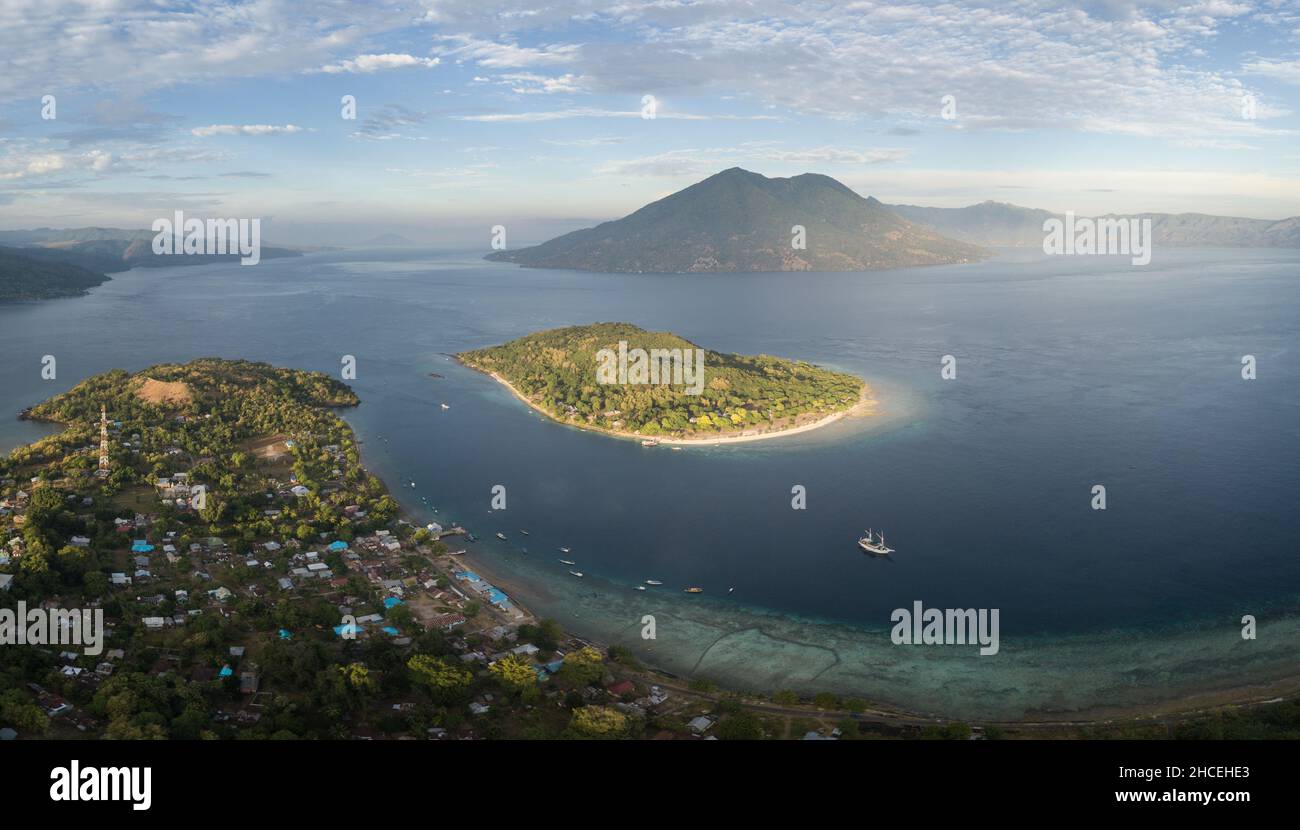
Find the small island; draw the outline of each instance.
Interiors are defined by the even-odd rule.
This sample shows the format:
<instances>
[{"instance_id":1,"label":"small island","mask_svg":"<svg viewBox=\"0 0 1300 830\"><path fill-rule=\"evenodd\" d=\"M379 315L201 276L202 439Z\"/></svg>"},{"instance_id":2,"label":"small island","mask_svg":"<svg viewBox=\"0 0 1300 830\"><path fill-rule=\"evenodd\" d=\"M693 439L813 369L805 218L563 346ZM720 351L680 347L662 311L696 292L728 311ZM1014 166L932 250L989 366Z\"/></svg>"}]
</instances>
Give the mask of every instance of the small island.
<instances>
[{"instance_id":1,"label":"small island","mask_svg":"<svg viewBox=\"0 0 1300 830\"><path fill-rule=\"evenodd\" d=\"M748 356L708 351L670 332L650 332L628 323L599 323L542 331L496 346L457 354L460 363L493 376L534 409L561 423L623 437L673 444L716 443L759 440L819 428L849 414L873 415L875 402L865 381L852 375L769 355Z\"/></svg>"}]
</instances>

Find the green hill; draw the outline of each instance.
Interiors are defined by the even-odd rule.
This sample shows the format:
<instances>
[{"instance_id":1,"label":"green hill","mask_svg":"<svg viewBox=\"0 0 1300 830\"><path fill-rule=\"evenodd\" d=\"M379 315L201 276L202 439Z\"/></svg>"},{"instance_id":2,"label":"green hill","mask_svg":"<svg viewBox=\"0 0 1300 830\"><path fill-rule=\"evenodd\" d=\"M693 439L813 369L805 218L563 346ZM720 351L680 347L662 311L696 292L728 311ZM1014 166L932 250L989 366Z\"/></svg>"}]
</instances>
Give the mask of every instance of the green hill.
<instances>
[{"instance_id":1,"label":"green hill","mask_svg":"<svg viewBox=\"0 0 1300 830\"><path fill-rule=\"evenodd\" d=\"M866 386L861 379L808 364L765 355L746 356L702 350L703 374L698 394L690 394L688 373L661 383L602 383L598 373L602 348L617 352L622 341L630 353L633 349L696 350L700 347L672 333L647 331L628 323L602 323L537 332L495 347L465 352L457 356L465 365L501 377L534 406L560 422L607 431L679 438L705 438L731 434L774 432L799 426L856 406Z\"/></svg>"},{"instance_id":2,"label":"green hill","mask_svg":"<svg viewBox=\"0 0 1300 830\"><path fill-rule=\"evenodd\" d=\"M78 264L50 259L40 255L30 257L25 250L0 247L0 300L30 300L84 295L88 289L101 284L110 278Z\"/></svg>"},{"instance_id":3,"label":"green hill","mask_svg":"<svg viewBox=\"0 0 1300 830\"><path fill-rule=\"evenodd\" d=\"M487 259L517 263L528 267L561 268L607 272L670 272L859 271L900 267L968 262L984 258L988 253L976 246L943 237L932 229L905 220L873 198L863 198L841 183L825 175L806 174L789 178L770 178L734 167L648 205L622 219L566 234L536 247L491 253ZM801 250L792 244L796 224L804 228L806 247Z\"/></svg>"}]
</instances>

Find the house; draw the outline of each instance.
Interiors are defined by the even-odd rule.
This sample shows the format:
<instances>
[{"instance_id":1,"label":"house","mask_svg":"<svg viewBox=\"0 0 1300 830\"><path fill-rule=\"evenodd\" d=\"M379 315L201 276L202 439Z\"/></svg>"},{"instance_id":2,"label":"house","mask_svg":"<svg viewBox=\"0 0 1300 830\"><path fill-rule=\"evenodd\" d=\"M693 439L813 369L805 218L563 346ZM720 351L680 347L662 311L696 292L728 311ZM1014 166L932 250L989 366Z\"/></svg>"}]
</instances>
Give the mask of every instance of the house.
<instances>
[{"instance_id":1,"label":"house","mask_svg":"<svg viewBox=\"0 0 1300 830\"><path fill-rule=\"evenodd\" d=\"M240 692L244 694L255 694L258 689L258 675L253 672L242 672L240 675Z\"/></svg>"},{"instance_id":2,"label":"house","mask_svg":"<svg viewBox=\"0 0 1300 830\"><path fill-rule=\"evenodd\" d=\"M612 696L621 697L626 694L632 694L635 690L635 685L629 680L623 680L606 687L606 689Z\"/></svg>"},{"instance_id":3,"label":"house","mask_svg":"<svg viewBox=\"0 0 1300 830\"><path fill-rule=\"evenodd\" d=\"M696 734L702 734L710 729L715 723L714 719L705 715L700 715L691 720L687 726Z\"/></svg>"},{"instance_id":4,"label":"house","mask_svg":"<svg viewBox=\"0 0 1300 830\"><path fill-rule=\"evenodd\" d=\"M165 621L163 617L155 616L157 617L146 617L142 618L142 622L147 629L152 630L158 630L164 628Z\"/></svg>"}]
</instances>

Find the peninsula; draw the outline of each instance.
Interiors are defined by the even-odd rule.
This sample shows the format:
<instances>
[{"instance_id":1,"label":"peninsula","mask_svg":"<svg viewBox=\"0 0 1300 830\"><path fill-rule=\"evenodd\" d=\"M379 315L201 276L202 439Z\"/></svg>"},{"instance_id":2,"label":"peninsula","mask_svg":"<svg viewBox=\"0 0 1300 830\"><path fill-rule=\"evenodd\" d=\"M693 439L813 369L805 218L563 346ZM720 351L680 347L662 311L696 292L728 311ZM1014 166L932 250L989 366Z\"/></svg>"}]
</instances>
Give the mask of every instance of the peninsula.
<instances>
[{"instance_id":1,"label":"peninsula","mask_svg":"<svg viewBox=\"0 0 1300 830\"><path fill-rule=\"evenodd\" d=\"M758 440L812 430L851 414L873 414L875 402L865 381L852 375L768 355L748 356L708 351L670 332L650 332L629 323L600 323L537 332L499 346L465 352L456 356L463 364L493 376L528 405L558 422L617 436L675 444L708 444Z\"/></svg>"}]
</instances>

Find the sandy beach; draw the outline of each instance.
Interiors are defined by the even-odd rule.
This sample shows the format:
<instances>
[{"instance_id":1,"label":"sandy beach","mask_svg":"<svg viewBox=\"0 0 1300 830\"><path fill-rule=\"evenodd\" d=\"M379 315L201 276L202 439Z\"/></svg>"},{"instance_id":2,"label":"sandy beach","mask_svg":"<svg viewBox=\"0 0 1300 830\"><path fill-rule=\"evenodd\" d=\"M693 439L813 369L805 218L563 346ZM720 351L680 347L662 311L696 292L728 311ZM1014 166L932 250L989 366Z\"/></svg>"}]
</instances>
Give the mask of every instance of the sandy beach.
<instances>
[{"instance_id":1,"label":"sandy beach","mask_svg":"<svg viewBox=\"0 0 1300 830\"><path fill-rule=\"evenodd\" d=\"M876 416L878 403L869 384L864 383L858 402L851 408L830 414L815 421L787 428L760 432L743 431L738 433L696 438L684 438L658 435L652 436L627 431L613 430L561 420L537 405L509 382L495 372L485 372L462 362L467 367L488 375L504 386L517 398L531 408L556 423L595 433L623 439L640 441L653 440L661 444L673 446L709 446L749 442L779 438L815 430L845 418Z\"/></svg>"}]
</instances>

